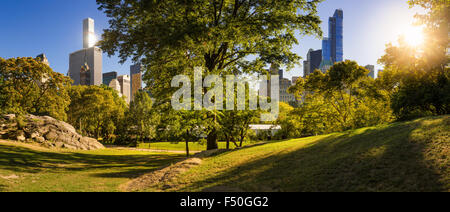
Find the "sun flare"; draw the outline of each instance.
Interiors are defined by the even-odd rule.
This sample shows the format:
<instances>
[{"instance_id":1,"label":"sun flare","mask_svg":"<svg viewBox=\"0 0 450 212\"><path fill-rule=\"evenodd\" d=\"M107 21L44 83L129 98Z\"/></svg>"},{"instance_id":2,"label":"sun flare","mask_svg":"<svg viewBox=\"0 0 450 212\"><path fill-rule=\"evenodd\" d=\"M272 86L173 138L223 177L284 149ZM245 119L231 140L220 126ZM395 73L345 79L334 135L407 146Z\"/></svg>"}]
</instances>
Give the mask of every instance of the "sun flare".
<instances>
[{"instance_id":1,"label":"sun flare","mask_svg":"<svg viewBox=\"0 0 450 212\"><path fill-rule=\"evenodd\" d=\"M97 42L97 38L95 34L89 34L88 43L89 41L89 47L91 47L95 46L95 45Z\"/></svg>"},{"instance_id":2,"label":"sun flare","mask_svg":"<svg viewBox=\"0 0 450 212\"><path fill-rule=\"evenodd\" d=\"M402 35L407 43L407 44L412 46L415 47L421 46L424 42L424 38L423 27L416 26L412 26L408 28L402 33Z\"/></svg>"}]
</instances>

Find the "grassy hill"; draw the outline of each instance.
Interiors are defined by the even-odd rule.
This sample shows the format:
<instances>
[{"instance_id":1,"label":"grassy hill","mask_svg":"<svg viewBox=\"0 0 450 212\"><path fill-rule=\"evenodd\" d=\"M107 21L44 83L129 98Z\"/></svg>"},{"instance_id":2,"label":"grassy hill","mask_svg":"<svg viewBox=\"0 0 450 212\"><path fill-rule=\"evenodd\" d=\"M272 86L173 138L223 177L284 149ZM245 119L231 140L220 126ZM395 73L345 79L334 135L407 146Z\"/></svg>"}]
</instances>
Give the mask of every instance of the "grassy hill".
<instances>
[{"instance_id":1,"label":"grassy hill","mask_svg":"<svg viewBox=\"0 0 450 212\"><path fill-rule=\"evenodd\" d=\"M450 191L450 116L419 119L414 121L361 129L342 133L272 143L265 145L225 153L205 159L201 165L191 169L165 185L158 185L143 190L148 191Z\"/></svg>"},{"instance_id":2,"label":"grassy hill","mask_svg":"<svg viewBox=\"0 0 450 212\"><path fill-rule=\"evenodd\" d=\"M227 152L203 159L201 165L189 169L172 180L149 187L142 188L142 191L450 191L450 116L423 118L414 121L361 129L349 132L270 143L263 145ZM120 186L141 175L160 169L183 159L183 154L142 152L138 151L110 149L91 151L54 151L33 146L5 141L0 141L0 191L121 191Z\"/></svg>"}]
</instances>

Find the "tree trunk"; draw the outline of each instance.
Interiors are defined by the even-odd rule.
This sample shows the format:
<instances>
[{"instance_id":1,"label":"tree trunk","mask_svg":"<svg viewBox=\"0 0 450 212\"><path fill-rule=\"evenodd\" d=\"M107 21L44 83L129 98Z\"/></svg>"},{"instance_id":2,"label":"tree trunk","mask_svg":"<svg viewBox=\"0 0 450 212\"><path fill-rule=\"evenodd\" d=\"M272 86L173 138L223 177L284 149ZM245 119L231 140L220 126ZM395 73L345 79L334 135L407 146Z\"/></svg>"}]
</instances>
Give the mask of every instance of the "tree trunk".
<instances>
[{"instance_id":1,"label":"tree trunk","mask_svg":"<svg viewBox=\"0 0 450 212\"><path fill-rule=\"evenodd\" d=\"M226 133L225 132L226 144L226 149L229 150L230 146L230 140Z\"/></svg>"},{"instance_id":2,"label":"tree trunk","mask_svg":"<svg viewBox=\"0 0 450 212\"><path fill-rule=\"evenodd\" d=\"M209 135L207 137L207 150L213 150L218 149L217 136L218 138L216 129L213 129Z\"/></svg>"},{"instance_id":3,"label":"tree trunk","mask_svg":"<svg viewBox=\"0 0 450 212\"><path fill-rule=\"evenodd\" d=\"M189 142L190 141L186 140L186 151L187 157L190 157L189 148Z\"/></svg>"}]
</instances>

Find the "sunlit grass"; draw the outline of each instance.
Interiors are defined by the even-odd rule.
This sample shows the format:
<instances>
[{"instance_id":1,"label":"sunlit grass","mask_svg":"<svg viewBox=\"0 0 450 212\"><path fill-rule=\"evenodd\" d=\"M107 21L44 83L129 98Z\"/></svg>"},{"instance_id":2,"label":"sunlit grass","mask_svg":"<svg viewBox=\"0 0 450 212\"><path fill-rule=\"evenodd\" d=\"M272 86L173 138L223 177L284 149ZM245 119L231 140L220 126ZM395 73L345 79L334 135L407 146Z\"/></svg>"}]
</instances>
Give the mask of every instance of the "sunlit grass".
<instances>
[{"instance_id":1,"label":"sunlit grass","mask_svg":"<svg viewBox=\"0 0 450 212\"><path fill-rule=\"evenodd\" d=\"M224 189L248 191L450 191L450 160L449 156L450 142L450 116L420 119L416 121L367 128L324 136L313 137L273 143L226 153L206 159L201 165L188 171L169 183L169 189L163 189L164 184L147 189L147 191L188 191L219 190Z\"/></svg>"},{"instance_id":2,"label":"sunlit grass","mask_svg":"<svg viewBox=\"0 0 450 212\"><path fill-rule=\"evenodd\" d=\"M140 152L141 151L116 150L110 149L91 151L53 151L27 145L1 142L0 145L0 191L67 191L71 192L80 191L119 191L118 186L133 178L171 164L185 156L181 154Z\"/></svg>"}]
</instances>

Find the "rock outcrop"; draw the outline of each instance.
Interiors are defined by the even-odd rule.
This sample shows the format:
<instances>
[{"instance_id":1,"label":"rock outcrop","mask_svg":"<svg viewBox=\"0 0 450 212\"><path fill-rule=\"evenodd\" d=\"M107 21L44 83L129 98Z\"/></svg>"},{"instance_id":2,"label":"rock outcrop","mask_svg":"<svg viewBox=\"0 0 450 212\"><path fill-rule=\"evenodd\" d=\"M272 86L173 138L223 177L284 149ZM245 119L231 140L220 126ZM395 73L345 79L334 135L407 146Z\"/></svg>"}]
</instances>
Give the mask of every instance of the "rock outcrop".
<instances>
[{"instance_id":1,"label":"rock outcrop","mask_svg":"<svg viewBox=\"0 0 450 212\"><path fill-rule=\"evenodd\" d=\"M27 115L22 118L17 118L15 115L12 114L0 116L0 138L19 141L20 142L32 142L40 144L42 146L50 148L59 148L79 150L93 150L106 148L95 139L83 136L77 133L74 127L66 122L60 121L48 116L41 116Z\"/></svg>"}]
</instances>

